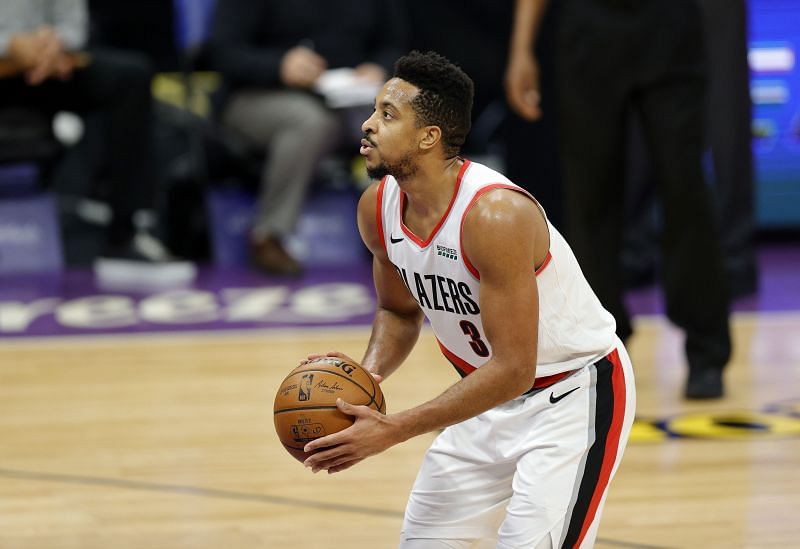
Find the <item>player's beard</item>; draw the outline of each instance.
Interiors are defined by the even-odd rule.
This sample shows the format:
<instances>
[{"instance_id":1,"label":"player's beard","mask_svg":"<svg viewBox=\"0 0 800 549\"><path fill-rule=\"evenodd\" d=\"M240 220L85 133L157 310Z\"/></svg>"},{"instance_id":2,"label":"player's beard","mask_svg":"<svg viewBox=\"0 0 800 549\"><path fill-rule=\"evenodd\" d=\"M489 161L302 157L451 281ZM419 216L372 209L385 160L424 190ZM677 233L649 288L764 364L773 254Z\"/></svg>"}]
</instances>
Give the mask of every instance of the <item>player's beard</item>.
<instances>
[{"instance_id":1,"label":"player's beard","mask_svg":"<svg viewBox=\"0 0 800 549\"><path fill-rule=\"evenodd\" d=\"M396 162L388 162L382 161L376 166L371 168L367 167L367 173L370 179L375 180L379 180L387 175L391 175L398 180L403 180L412 177L417 171L417 166L413 161L412 154L407 154L401 158Z\"/></svg>"}]
</instances>

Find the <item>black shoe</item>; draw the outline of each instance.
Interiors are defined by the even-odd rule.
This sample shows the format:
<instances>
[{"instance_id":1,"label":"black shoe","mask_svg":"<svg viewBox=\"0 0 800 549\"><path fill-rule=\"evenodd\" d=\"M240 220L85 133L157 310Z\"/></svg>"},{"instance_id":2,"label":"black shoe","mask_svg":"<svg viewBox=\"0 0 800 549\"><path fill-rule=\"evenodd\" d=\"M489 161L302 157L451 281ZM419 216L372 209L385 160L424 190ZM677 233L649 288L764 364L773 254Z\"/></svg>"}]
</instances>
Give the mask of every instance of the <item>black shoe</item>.
<instances>
[{"instance_id":1,"label":"black shoe","mask_svg":"<svg viewBox=\"0 0 800 549\"><path fill-rule=\"evenodd\" d=\"M690 371L685 390L685 398L690 399L716 399L724 396L722 373L722 369L705 369L693 372L690 368Z\"/></svg>"}]
</instances>

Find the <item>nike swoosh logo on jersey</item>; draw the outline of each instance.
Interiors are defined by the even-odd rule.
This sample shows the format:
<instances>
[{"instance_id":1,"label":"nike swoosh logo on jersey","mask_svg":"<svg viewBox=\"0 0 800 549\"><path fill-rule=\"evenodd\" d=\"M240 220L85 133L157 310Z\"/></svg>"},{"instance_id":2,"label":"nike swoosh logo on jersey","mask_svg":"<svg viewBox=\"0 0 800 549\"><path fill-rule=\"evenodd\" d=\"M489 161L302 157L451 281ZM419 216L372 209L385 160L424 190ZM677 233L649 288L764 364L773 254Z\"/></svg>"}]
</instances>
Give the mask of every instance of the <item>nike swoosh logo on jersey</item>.
<instances>
[{"instance_id":1,"label":"nike swoosh logo on jersey","mask_svg":"<svg viewBox=\"0 0 800 549\"><path fill-rule=\"evenodd\" d=\"M551 392L550 398L549 396L550 403L556 403L575 391L576 391L581 387L577 387L573 389L562 394L557 397L556 398L553 392Z\"/></svg>"},{"instance_id":2,"label":"nike swoosh logo on jersey","mask_svg":"<svg viewBox=\"0 0 800 549\"><path fill-rule=\"evenodd\" d=\"M398 243L404 240L404 238L400 237L402 238L397 239L390 235L390 242L393 244Z\"/></svg>"}]
</instances>

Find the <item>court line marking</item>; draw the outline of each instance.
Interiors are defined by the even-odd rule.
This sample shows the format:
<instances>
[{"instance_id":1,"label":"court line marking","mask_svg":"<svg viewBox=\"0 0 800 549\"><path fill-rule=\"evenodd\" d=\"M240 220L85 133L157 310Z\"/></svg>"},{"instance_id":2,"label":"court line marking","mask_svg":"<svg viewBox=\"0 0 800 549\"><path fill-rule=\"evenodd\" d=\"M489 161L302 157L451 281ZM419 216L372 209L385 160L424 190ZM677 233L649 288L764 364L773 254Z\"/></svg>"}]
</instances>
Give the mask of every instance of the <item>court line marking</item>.
<instances>
[{"instance_id":1,"label":"court line marking","mask_svg":"<svg viewBox=\"0 0 800 549\"><path fill-rule=\"evenodd\" d=\"M117 488L151 492L168 493L201 497L294 506L330 511L394 518L402 518L405 512L338 503L329 503L305 499L241 492L236 491L174 484L166 484L93 476L41 472L0 468L0 477L11 479L37 481L64 484ZM646 549L672 549L666 546L646 545L604 538L597 538L597 543L619 547Z\"/></svg>"},{"instance_id":2,"label":"court line marking","mask_svg":"<svg viewBox=\"0 0 800 549\"><path fill-rule=\"evenodd\" d=\"M395 518L402 518L404 513L400 511L337 503L329 503L311 500L264 494L250 493L185 485L156 483L144 481L136 481L114 478L8 469L0 468L0 477L21 480L28 480L64 484L118 488L142 491L179 494L210 498L257 502L280 505L286 505L313 508L329 511L339 511L343 512Z\"/></svg>"}]
</instances>

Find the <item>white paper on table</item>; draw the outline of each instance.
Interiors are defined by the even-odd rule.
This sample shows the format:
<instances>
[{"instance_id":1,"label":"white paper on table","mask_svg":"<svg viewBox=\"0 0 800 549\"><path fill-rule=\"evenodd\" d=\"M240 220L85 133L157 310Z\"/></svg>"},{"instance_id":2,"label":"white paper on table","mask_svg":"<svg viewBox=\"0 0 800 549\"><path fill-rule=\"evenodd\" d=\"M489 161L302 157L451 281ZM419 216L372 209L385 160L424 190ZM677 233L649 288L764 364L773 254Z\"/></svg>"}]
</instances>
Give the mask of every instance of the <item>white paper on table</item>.
<instances>
[{"instance_id":1,"label":"white paper on table","mask_svg":"<svg viewBox=\"0 0 800 549\"><path fill-rule=\"evenodd\" d=\"M327 105L332 108L342 108L369 105L373 104L376 95L382 85L367 81L356 75L355 69L347 68L330 69L322 74L314 86L314 90L324 97Z\"/></svg>"}]
</instances>

